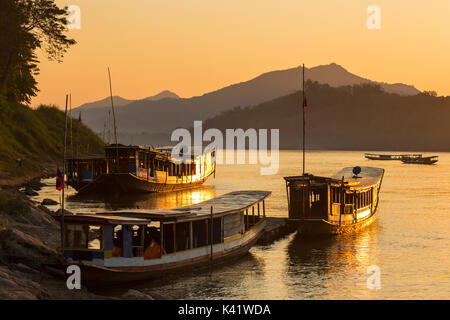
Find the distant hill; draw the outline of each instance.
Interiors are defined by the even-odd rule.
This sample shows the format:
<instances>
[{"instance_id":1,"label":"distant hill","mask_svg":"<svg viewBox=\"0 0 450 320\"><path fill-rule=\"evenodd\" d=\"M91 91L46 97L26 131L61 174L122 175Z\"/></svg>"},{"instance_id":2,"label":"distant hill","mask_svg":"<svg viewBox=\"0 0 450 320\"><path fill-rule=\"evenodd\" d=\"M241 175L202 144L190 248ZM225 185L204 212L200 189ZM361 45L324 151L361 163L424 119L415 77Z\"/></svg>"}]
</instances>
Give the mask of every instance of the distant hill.
<instances>
[{"instance_id":1,"label":"distant hill","mask_svg":"<svg viewBox=\"0 0 450 320\"><path fill-rule=\"evenodd\" d=\"M224 111L229 110L237 106L245 107L259 104L297 91L302 81L298 68L269 72L248 81L235 84L203 95L190 98L170 99L162 99L157 101L141 100L128 103L122 107L118 108L116 116L119 130L126 135L156 134L170 132L177 127L190 127L194 120L203 120L217 115ZM421 92L412 86L401 84L393 84L379 83L354 75L335 63L306 69L306 77L320 83L328 83L334 87L345 85L362 84L378 84L387 92L396 93L400 95L413 95ZM84 108L83 115L84 122L96 132L102 132L106 121L110 104L106 107Z\"/></svg>"},{"instance_id":2,"label":"distant hill","mask_svg":"<svg viewBox=\"0 0 450 320\"><path fill-rule=\"evenodd\" d=\"M306 90L308 99L306 135L306 144L308 149L355 150L429 151L450 151L450 129L447 122L450 117L450 97L435 97L424 93L412 96L405 96L384 92L381 87L366 84L334 88L326 84L308 82ZM257 129L264 128L280 128L280 149L301 149L301 91L251 107L231 109L204 122L204 131L208 128L217 128L223 131L227 128Z\"/></svg>"},{"instance_id":3,"label":"distant hill","mask_svg":"<svg viewBox=\"0 0 450 320\"><path fill-rule=\"evenodd\" d=\"M109 96L104 99L92 102L86 103L78 107L73 109L73 111L80 110L86 110L96 108L100 108L111 107L111 100ZM157 101L162 99L169 98L178 99L179 97L178 95L168 90L165 90L155 95L144 98L139 100ZM113 100L114 106L119 107L123 106L135 101L140 101L138 100L131 100L123 98L119 96L113 96Z\"/></svg>"},{"instance_id":4,"label":"distant hill","mask_svg":"<svg viewBox=\"0 0 450 320\"><path fill-rule=\"evenodd\" d=\"M0 180L5 175L19 176L42 169L48 162L61 164L64 138L64 113L55 107L41 106L35 110L21 104L7 102L0 97ZM78 152L79 155L103 153L103 143L100 138L87 127L74 121L72 125L73 129L74 149L74 156ZM17 157L23 159L23 167L17 167L16 161ZM68 140L68 156L71 156L70 141L70 137Z\"/></svg>"}]
</instances>

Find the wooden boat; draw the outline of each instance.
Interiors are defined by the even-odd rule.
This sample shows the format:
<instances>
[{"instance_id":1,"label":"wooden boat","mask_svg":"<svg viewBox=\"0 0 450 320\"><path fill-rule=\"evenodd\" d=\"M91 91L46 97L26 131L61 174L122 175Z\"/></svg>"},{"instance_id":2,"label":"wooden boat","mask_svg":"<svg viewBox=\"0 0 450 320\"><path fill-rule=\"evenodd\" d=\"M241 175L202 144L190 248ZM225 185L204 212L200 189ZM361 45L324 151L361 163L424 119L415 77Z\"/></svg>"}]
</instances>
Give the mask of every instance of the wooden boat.
<instances>
[{"instance_id":1,"label":"wooden boat","mask_svg":"<svg viewBox=\"0 0 450 320\"><path fill-rule=\"evenodd\" d=\"M395 154L381 154L365 153L365 158L372 160L402 160L402 158L407 157L414 159L422 157L422 154L399 154L401 155Z\"/></svg>"},{"instance_id":2,"label":"wooden boat","mask_svg":"<svg viewBox=\"0 0 450 320\"><path fill-rule=\"evenodd\" d=\"M188 268L222 262L246 253L264 232L266 224L265 211L265 199L272 193L268 191L235 191L198 204L174 209L160 210L128 210L99 213L91 215L64 215L64 246L65 266L76 264L81 268L81 282L91 288L160 277L172 272L184 271Z\"/></svg>"},{"instance_id":3,"label":"wooden boat","mask_svg":"<svg viewBox=\"0 0 450 320\"><path fill-rule=\"evenodd\" d=\"M426 164L430 165L436 163L438 160L438 156L429 156L427 157L418 157L420 158L412 157L404 157L400 160L404 163L413 164Z\"/></svg>"},{"instance_id":4,"label":"wooden boat","mask_svg":"<svg viewBox=\"0 0 450 320\"><path fill-rule=\"evenodd\" d=\"M195 187L204 183L211 175L215 174L216 167L215 158L215 150L187 161L181 161L171 157L171 147L159 148L147 148L139 146L107 145L105 149L105 156L66 159L67 184L75 188L80 194L87 193L98 193L121 192L127 193L148 192L159 192L176 191Z\"/></svg>"},{"instance_id":5,"label":"wooden boat","mask_svg":"<svg viewBox=\"0 0 450 320\"><path fill-rule=\"evenodd\" d=\"M331 177L323 177L306 174L298 176L285 177L289 211L289 220L297 225L301 233L307 235L331 235L344 233L360 229L374 222L379 199L379 194L384 173L384 169L371 167L346 167Z\"/></svg>"}]
</instances>

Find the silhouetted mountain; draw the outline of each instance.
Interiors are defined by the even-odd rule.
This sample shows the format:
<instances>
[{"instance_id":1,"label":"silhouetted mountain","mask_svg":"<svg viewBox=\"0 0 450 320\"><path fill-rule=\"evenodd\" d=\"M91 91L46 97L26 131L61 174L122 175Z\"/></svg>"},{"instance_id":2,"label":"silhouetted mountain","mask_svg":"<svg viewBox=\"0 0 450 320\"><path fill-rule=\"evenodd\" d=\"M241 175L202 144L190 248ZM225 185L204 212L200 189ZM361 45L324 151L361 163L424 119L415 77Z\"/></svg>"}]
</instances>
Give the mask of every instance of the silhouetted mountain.
<instances>
[{"instance_id":1,"label":"silhouetted mountain","mask_svg":"<svg viewBox=\"0 0 450 320\"><path fill-rule=\"evenodd\" d=\"M137 100L130 100L123 98L119 96L113 96L113 100L114 106L120 107L128 104L132 102L139 101L143 100L156 101L167 98L179 99L178 95L168 90L165 90L155 95L146 98ZM73 111L79 110L86 110L96 108L106 108L111 107L111 100L109 96L105 98L94 102L86 103L78 107L73 109Z\"/></svg>"},{"instance_id":2,"label":"silhouetted mountain","mask_svg":"<svg viewBox=\"0 0 450 320\"><path fill-rule=\"evenodd\" d=\"M380 87L366 84L334 88L326 84L308 82L306 89L308 104L306 115L306 145L308 149L420 151L450 151L450 130L447 122L450 117L450 97L436 97L426 94L420 94L413 96L403 96L385 92ZM258 106L243 108L234 108L204 122L204 131L208 128L218 128L225 134L225 128L260 129L280 128L280 149L301 149L301 91L260 104Z\"/></svg>"},{"instance_id":3,"label":"silhouetted mountain","mask_svg":"<svg viewBox=\"0 0 450 320\"><path fill-rule=\"evenodd\" d=\"M156 101L167 98L177 99L180 98L178 95L168 90L165 90L153 96L148 97L143 99L143 100L147 100Z\"/></svg>"},{"instance_id":4,"label":"silhouetted mountain","mask_svg":"<svg viewBox=\"0 0 450 320\"><path fill-rule=\"evenodd\" d=\"M174 99L163 99L156 101L140 100L129 103L122 107L117 109L116 115L119 131L128 135L161 133L170 132L177 127L190 127L194 120L204 120L237 106L251 106L298 91L302 80L298 67L285 70L275 71L263 74L251 80L232 85L197 97ZM328 65L314 67L305 71L307 78L323 83L328 83L332 86L350 85L363 83L378 84L350 73L335 63ZM83 117L84 123L92 128L97 132L103 131L105 120L108 116L109 104L104 108L91 108L83 110ZM388 92L394 92L404 95L410 95L420 93L414 87L401 84L392 85L380 83L381 87Z\"/></svg>"}]
</instances>

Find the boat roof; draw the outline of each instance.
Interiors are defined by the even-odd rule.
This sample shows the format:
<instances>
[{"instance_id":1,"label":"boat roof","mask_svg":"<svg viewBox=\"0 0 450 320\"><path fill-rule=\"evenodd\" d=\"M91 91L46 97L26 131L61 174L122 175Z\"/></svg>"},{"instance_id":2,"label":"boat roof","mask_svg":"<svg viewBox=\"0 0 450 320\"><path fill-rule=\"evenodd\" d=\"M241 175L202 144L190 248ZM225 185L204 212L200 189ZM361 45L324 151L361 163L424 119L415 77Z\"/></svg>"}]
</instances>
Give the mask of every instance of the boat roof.
<instances>
[{"instance_id":1,"label":"boat roof","mask_svg":"<svg viewBox=\"0 0 450 320\"><path fill-rule=\"evenodd\" d=\"M388 154L372 153L365 153L365 155L376 156L422 156L422 154Z\"/></svg>"},{"instance_id":2,"label":"boat roof","mask_svg":"<svg viewBox=\"0 0 450 320\"><path fill-rule=\"evenodd\" d=\"M147 224L153 221L169 221L190 220L206 216L210 216L212 206L213 215L222 215L243 210L263 200L271 195L271 191L266 191L250 190L248 191L234 191L197 204L178 208L168 209L133 209L105 212L101 212L96 214L76 215L65 216L65 220L69 222L75 222L115 224Z\"/></svg>"},{"instance_id":3,"label":"boat roof","mask_svg":"<svg viewBox=\"0 0 450 320\"><path fill-rule=\"evenodd\" d=\"M343 177L345 185L353 189L357 189L366 188L378 183L385 173L383 168L370 167L362 166L361 171L357 176L354 175L353 170L354 167L346 167L342 169L332 176L331 177L313 176L315 175L306 174L303 176L294 176L284 177L285 181L313 180L321 182L331 183L341 183Z\"/></svg>"},{"instance_id":4,"label":"boat roof","mask_svg":"<svg viewBox=\"0 0 450 320\"><path fill-rule=\"evenodd\" d=\"M360 167L362 172L356 176L354 175L353 170L354 167L348 167L344 168L331 177L333 178L342 180L344 177L344 182L349 184L348 185L352 187L363 188L371 186L379 182L379 180L383 177L384 173L384 168L368 167L364 166Z\"/></svg>"}]
</instances>

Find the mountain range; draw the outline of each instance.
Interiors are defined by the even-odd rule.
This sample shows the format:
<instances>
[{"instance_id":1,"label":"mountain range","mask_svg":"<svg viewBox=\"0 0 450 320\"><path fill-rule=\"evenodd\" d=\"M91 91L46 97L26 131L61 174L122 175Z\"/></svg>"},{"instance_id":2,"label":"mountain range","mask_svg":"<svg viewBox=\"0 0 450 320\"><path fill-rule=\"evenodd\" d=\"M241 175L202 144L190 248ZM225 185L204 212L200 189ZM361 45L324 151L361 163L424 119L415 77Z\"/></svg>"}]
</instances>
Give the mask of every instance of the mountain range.
<instances>
[{"instance_id":1,"label":"mountain range","mask_svg":"<svg viewBox=\"0 0 450 320\"><path fill-rule=\"evenodd\" d=\"M338 87L332 87L326 84L307 82L306 90L308 101L306 112L306 145L308 149L329 150L346 150L413 151L417 152L438 151L450 151L450 136L448 126L450 115L450 97L436 97L429 93L423 93L411 96L403 96L383 91L381 87L368 84ZM301 149L302 143L301 92L296 92L252 107L231 109L205 121L202 129L215 128L221 130L224 136L227 128L279 129L280 149Z\"/></svg>"},{"instance_id":2,"label":"mountain range","mask_svg":"<svg viewBox=\"0 0 450 320\"><path fill-rule=\"evenodd\" d=\"M168 91L164 91L171 94L159 95L158 99L152 99L128 100L121 97L114 97L115 106L118 106L116 113L117 125L120 133L119 140L124 143L130 143L130 137L139 136L144 140L153 136L167 133L178 127L191 127L194 120L205 120L237 107L254 106L296 92L300 89L302 81L302 75L299 68L292 68L288 69L269 72L247 81L234 84L206 94L189 98L181 98ZM362 84L378 85L387 93L394 93L400 96L418 95L420 91L410 85L397 83L390 84L369 80L351 73L339 65L333 63L328 65L323 65L305 69L305 75L307 79L335 87ZM103 133L110 108L110 101L108 97L102 100L85 104L75 109L75 115L78 115L77 110L82 111L84 123L98 133Z\"/></svg>"}]
</instances>

